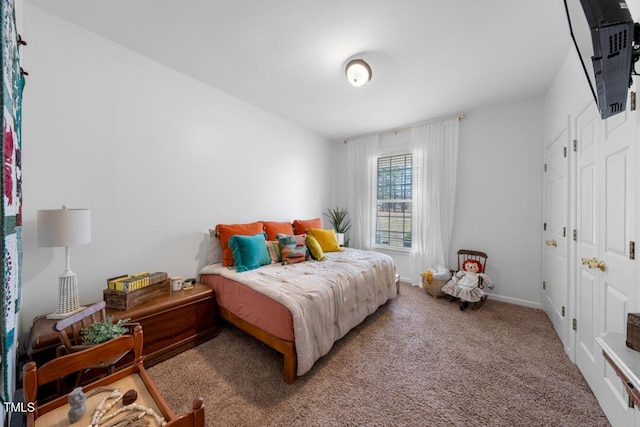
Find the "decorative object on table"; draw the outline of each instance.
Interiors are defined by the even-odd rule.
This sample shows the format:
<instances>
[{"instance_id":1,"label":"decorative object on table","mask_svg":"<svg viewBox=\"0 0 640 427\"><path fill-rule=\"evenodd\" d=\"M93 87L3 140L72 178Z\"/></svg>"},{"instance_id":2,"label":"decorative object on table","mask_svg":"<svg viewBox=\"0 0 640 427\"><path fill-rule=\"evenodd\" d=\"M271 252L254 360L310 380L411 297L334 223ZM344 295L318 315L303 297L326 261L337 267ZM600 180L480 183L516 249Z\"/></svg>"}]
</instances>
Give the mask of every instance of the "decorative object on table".
<instances>
[{"instance_id":1,"label":"decorative object on table","mask_svg":"<svg viewBox=\"0 0 640 427\"><path fill-rule=\"evenodd\" d=\"M345 242L345 237L346 233L350 230L352 226L351 222L349 218L348 209L337 207L333 209L328 208L326 213L323 214L329 218L329 222L334 229L337 235L339 245L348 247L349 243L348 238Z\"/></svg>"},{"instance_id":2,"label":"decorative object on table","mask_svg":"<svg viewBox=\"0 0 640 427\"><path fill-rule=\"evenodd\" d=\"M77 275L70 268L70 247L91 243L91 218L89 209L70 209L64 204L62 209L38 210L37 215L37 224L38 246L43 247L65 247L66 262L64 271L59 277L57 304L56 311L47 317L54 319L62 319L82 309L79 302Z\"/></svg>"},{"instance_id":3,"label":"decorative object on table","mask_svg":"<svg viewBox=\"0 0 640 427\"><path fill-rule=\"evenodd\" d=\"M121 393L117 388L99 402L92 415L90 427L97 427L101 425L108 426L127 426L146 425L136 423L136 421L141 419L147 415L153 417L157 426L162 426L166 425L166 420L152 409L138 404L132 403L124 405L112 413L108 413L119 401L123 399L126 394ZM127 411L133 411L134 414L118 421L116 423L106 424L105 423L122 413ZM113 400L110 402L106 401Z\"/></svg>"},{"instance_id":4,"label":"decorative object on table","mask_svg":"<svg viewBox=\"0 0 640 427\"><path fill-rule=\"evenodd\" d=\"M123 335L128 332L128 328L126 324L130 319L121 319L114 323L111 315L104 322L100 321L96 321L87 327L82 329L81 333L84 345L95 345L100 344L109 340Z\"/></svg>"},{"instance_id":5,"label":"decorative object on table","mask_svg":"<svg viewBox=\"0 0 640 427\"><path fill-rule=\"evenodd\" d=\"M137 399L137 391L133 389L129 389L124 395L122 401L124 406L134 403Z\"/></svg>"},{"instance_id":6,"label":"decorative object on table","mask_svg":"<svg viewBox=\"0 0 640 427\"><path fill-rule=\"evenodd\" d=\"M176 291L181 291L183 286L183 278L180 276L170 277L171 285L171 290L175 292Z\"/></svg>"},{"instance_id":7,"label":"decorative object on table","mask_svg":"<svg viewBox=\"0 0 640 427\"><path fill-rule=\"evenodd\" d=\"M127 292L135 290L151 285L164 281L167 277L167 273L159 272L150 273L143 271L129 276L127 275L122 275L107 279L108 289L124 291Z\"/></svg>"},{"instance_id":8,"label":"decorative object on table","mask_svg":"<svg viewBox=\"0 0 640 427\"><path fill-rule=\"evenodd\" d=\"M627 327L626 346L634 350L640 351L640 313L628 313L627 318Z\"/></svg>"},{"instance_id":9,"label":"decorative object on table","mask_svg":"<svg viewBox=\"0 0 640 427\"><path fill-rule=\"evenodd\" d=\"M194 286L196 282L196 279L194 278L188 278L183 281L183 290L188 290L193 289Z\"/></svg>"},{"instance_id":10,"label":"decorative object on table","mask_svg":"<svg viewBox=\"0 0 640 427\"><path fill-rule=\"evenodd\" d=\"M430 268L426 270L421 274L422 280L422 286L429 295L438 298L444 297L446 293L442 292L442 286L450 280L452 275L450 271L444 267L440 266L436 266L435 268Z\"/></svg>"},{"instance_id":11,"label":"decorative object on table","mask_svg":"<svg viewBox=\"0 0 640 427\"><path fill-rule=\"evenodd\" d=\"M81 387L76 387L71 392L68 397L69 408L68 416L70 424L72 424L80 420L86 411L86 396Z\"/></svg>"},{"instance_id":12,"label":"decorative object on table","mask_svg":"<svg viewBox=\"0 0 640 427\"><path fill-rule=\"evenodd\" d=\"M485 285L490 288L494 288L492 282L489 276L484 273L486 266L487 255L483 252L463 249L458 251L458 272L442 287L442 291L450 296L451 300L459 299L460 310L464 310L471 304L472 309L480 308L487 301L487 296L484 290Z\"/></svg>"},{"instance_id":13,"label":"decorative object on table","mask_svg":"<svg viewBox=\"0 0 640 427\"><path fill-rule=\"evenodd\" d=\"M22 278L22 189L21 148L22 144L21 123L22 97L25 80L23 71L20 65L20 47L26 44L17 32L15 16L15 0L0 0L0 29L1 39L0 63L2 67L2 78L0 83L1 113L1 123L3 139L0 148L3 161L2 188L3 197L2 206L2 242L3 254L2 271L3 285L0 305L2 312L0 318L2 338L0 344L2 358L0 362L0 393L3 403L11 402L12 395L11 376L15 377L15 357L10 350L14 347L16 340L15 332L17 316L20 306Z\"/></svg>"},{"instance_id":14,"label":"decorative object on table","mask_svg":"<svg viewBox=\"0 0 640 427\"><path fill-rule=\"evenodd\" d=\"M123 275L112 278L107 280L108 288L103 291L104 300L108 307L118 310L126 310L130 309L159 297L171 295L171 283L166 272L157 272L153 273L141 272L131 276Z\"/></svg>"}]
</instances>

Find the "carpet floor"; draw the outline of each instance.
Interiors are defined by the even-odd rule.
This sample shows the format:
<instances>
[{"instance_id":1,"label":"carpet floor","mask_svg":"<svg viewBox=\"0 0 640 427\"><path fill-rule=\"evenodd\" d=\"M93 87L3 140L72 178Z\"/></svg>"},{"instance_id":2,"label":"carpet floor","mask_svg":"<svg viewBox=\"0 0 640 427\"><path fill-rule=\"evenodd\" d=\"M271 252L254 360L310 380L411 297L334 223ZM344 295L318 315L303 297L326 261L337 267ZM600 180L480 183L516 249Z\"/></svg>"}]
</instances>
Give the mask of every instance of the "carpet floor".
<instances>
[{"instance_id":1,"label":"carpet floor","mask_svg":"<svg viewBox=\"0 0 640 427\"><path fill-rule=\"evenodd\" d=\"M207 426L356 426L609 426L608 421L579 370L568 358L546 314L540 310L490 300L479 310L460 311L457 304L431 297L419 288L402 283L400 296L384 305L335 344L330 353L318 360L310 371L288 386L282 379L283 359L281 355L242 331L224 323L217 337L147 370L173 410L178 414L189 411L194 397L204 397Z\"/></svg>"}]
</instances>

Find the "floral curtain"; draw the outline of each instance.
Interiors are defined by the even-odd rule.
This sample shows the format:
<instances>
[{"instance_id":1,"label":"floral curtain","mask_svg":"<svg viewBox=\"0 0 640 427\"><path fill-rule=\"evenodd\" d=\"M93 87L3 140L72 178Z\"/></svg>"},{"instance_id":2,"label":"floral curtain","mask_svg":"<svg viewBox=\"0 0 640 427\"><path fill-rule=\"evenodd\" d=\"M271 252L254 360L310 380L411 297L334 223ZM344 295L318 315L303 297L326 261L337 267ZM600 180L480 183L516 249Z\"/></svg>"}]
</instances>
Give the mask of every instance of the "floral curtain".
<instances>
[{"instance_id":1,"label":"floral curtain","mask_svg":"<svg viewBox=\"0 0 640 427\"><path fill-rule=\"evenodd\" d=\"M2 220L2 250L3 254L2 271L3 286L1 304L1 338L0 342L2 359L0 367L2 371L0 393L3 402L11 401L15 384L12 379L15 373L14 359L16 338L15 333L16 319L20 304L22 276L22 239L21 235L22 217L21 172L21 110L24 81L22 70L20 66L19 47L21 43L16 27L14 0L0 0L0 10L2 46L1 62L2 74L1 93L3 142L2 147L3 171L1 185L3 199L1 216Z\"/></svg>"}]
</instances>

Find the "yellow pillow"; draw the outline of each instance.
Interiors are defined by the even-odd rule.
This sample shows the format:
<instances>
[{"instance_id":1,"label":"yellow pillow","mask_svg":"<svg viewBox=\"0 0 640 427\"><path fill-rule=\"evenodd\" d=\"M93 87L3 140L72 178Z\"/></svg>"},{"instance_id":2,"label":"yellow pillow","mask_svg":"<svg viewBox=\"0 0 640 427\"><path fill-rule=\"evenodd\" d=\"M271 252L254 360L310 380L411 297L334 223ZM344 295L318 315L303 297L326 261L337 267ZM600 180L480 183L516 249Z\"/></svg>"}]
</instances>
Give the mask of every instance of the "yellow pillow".
<instances>
[{"instance_id":1,"label":"yellow pillow","mask_svg":"<svg viewBox=\"0 0 640 427\"><path fill-rule=\"evenodd\" d=\"M317 261L323 261L325 258L324 254L320 245L316 239L313 236L307 235L305 241L307 247L310 253L312 258Z\"/></svg>"},{"instance_id":2,"label":"yellow pillow","mask_svg":"<svg viewBox=\"0 0 640 427\"><path fill-rule=\"evenodd\" d=\"M339 245L337 237L335 232L332 228L327 230L312 228L308 228L306 232L309 235L315 238L324 252L329 252L344 251Z\"/></svg>"}]
</instances>

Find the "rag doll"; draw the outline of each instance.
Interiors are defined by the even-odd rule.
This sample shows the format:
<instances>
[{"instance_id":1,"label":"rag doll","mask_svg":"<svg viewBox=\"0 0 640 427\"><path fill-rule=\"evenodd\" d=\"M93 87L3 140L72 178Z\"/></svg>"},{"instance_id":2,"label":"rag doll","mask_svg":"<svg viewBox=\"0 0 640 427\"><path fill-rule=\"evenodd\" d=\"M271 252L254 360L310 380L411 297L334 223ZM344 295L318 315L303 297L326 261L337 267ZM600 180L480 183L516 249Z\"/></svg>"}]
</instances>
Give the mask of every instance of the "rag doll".
<instances>
[{"instance_id":1,"label":"rag doll","mask_svg":"<svg viewBox=\"0 0 640 427\"><path fill-rule=\"evenodd\" d=\"M468 259L463 262L462 266L462 270L458 271L442 288L442 292L449 295L452 301L457 298L460 303L460 310L465 310L471 302L475 303L479 302L481 306L487 298L487 296L483 289L485 284L491 288L494 288L490 278L482 272L482 265L478 260Z\"/></svg>"}]
</instances>

